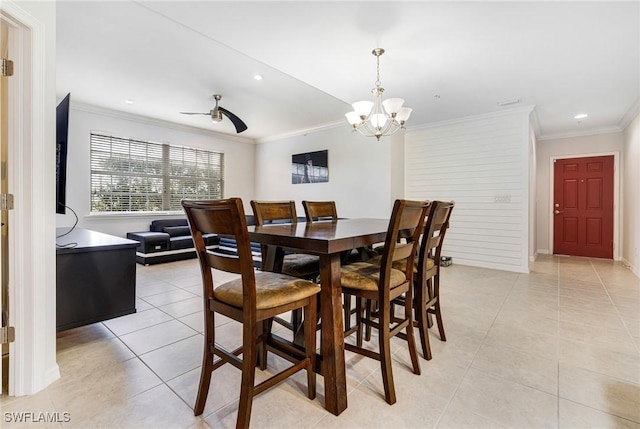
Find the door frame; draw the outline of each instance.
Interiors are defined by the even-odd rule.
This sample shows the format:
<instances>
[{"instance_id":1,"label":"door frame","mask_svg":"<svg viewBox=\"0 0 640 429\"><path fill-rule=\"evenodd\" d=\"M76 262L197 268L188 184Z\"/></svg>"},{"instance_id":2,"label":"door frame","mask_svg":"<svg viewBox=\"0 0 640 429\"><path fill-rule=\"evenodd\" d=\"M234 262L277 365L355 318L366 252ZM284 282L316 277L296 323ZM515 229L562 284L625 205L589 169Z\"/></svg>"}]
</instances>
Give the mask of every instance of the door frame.
<instances>
[{"instance_id":1,"label":"door frame","mask_svg":"<svg viewBox=\"0 0 640 429\"><path fill-rule=\"evenodd\" d=\"M549 188L549 210L548 214L549 230L549 254L554 255L554 216L553 212L554 202L554 186L555 176L554 161L560 159L583 158L601 156L614 156L614 169L613 174L614 186L613 223L613 237L614 243L613 256L613 260L617 261L621 260L620 251L622 247L622 238L619 233L620 223L620 215L622 212L620 209L620 170L619 165L620 157L619 152L615 151L609 152L585 153L552 156L550 157L549 166L550 175Z\"/></svg>"},{"instance_id":2,"label":"door frame","mask_svg":"<svg viewBox=\"0 0 640 429\"><path fill-rule=\"evenodd\" d=\"M55 5L42 4L26 10L19 2L4 1L0 14L0 19L9 24L9 42L15 64L14 75L10 81L9 117L8 180L10 193L14 194L14 210L9 211L9 273L10 313L11 323L15 328L15 341L9 345L9 396L36 394L61 376L56 360L55 293L55 191L52 179L55 174L55 97L55 76L47 68L55 59L55 52L51 47L55 42L55 26L43 21L55 16Z\"/></svg>"}]
</instances>

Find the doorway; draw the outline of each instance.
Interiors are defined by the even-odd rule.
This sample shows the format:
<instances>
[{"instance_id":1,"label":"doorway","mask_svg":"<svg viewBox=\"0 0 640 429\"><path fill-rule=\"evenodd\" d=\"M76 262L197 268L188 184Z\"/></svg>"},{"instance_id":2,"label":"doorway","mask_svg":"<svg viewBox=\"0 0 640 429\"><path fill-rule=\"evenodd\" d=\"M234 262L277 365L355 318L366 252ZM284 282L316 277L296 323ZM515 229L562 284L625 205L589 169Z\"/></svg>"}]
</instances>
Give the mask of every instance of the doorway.
<instances>
[{"instance_id":1,"label":"doorway","mask_svg":"<svg viewBox=\"0 0 640 429\"><path fill-rule=\"evenodd\" d=\"M553 202L553 254L613 259L614 240L614 155L561 159L554 160Z\"/></svg>"}]
</instances>

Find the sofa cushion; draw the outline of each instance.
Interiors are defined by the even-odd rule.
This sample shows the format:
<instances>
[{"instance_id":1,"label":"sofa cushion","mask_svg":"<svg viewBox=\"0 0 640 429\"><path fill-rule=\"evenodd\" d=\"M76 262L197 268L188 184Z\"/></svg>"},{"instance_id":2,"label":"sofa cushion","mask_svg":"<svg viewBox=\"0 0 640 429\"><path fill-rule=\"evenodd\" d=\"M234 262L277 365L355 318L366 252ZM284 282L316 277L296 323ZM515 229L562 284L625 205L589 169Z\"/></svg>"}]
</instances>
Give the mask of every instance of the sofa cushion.
<instances>
[{"instance_id":1,"label":"sofa cushion","mask_svg":"<svg viewBox=\"0 0 640 429\"><path fill-rule=\"evenodd\" d=\"M188 226L186 218L173 218L169 219L161 219L153 220L150 225L150 231L159 232L163 232L163 228L167 227L176 226Z\"/></svg>"},{"instance_id":2,"label":"sofa cushion","mask_svg":"<svg viewBox=\"0 0 640 429\"><path fill-rule=\"evenodd\" d=\"M164 232L168 234L172 237L185 236L189 236L191 235L189 226L167 226L162 229L163 231Z\"/></svg>"},{"instance_id":3,"label":"sofa cushion","mask_svg":"<svg viewBox=\"0 0 640 429\"><path fill-rule=\"evenodd\" d=\"M193 248L194 244L191 235L186 236L170 237L170 249L173 250L186 249Z\"/></svg>"}]
</instances>

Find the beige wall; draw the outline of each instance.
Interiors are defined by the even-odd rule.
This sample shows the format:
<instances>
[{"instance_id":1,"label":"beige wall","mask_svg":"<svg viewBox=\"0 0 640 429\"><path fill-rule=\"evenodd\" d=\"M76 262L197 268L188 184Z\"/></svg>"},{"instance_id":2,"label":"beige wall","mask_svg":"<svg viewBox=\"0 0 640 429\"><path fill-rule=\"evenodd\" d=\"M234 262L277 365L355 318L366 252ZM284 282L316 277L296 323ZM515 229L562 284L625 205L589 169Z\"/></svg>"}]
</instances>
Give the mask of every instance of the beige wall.
<instances>
[{"instance_id":1,"label":"beige wall","mask_svg":"<svg viewBox=\"0 0 640 429\"><path fill-rule=\"evenodd\" d=\"M636 275L640 276L640 163L640 113L626 128L624 132L622 172L623 177L622 204L623 230L622 257L623 262L629 264Z\"/></svg>"},{"instance_id":2,"label":"beige wall","mask_svg":"<svg viewBox=\"0 0 640 429\"><path fill-rule=\"evenodd\" d=\"M551 205L551 172L550 163L553 158L593 156L604 154L621 154L623 150L623 133L620 132L549 140L538 141L537 150L537 199L536 215L537 219L537 253L550 253L552 245L550 241ZM620 234L614 237L615 246L614 255L619 254ZM620 230L620 210L615 218L616 228ZM616 181L620 181L619 171L616 171Z\"/></svg>"}]
</instances>

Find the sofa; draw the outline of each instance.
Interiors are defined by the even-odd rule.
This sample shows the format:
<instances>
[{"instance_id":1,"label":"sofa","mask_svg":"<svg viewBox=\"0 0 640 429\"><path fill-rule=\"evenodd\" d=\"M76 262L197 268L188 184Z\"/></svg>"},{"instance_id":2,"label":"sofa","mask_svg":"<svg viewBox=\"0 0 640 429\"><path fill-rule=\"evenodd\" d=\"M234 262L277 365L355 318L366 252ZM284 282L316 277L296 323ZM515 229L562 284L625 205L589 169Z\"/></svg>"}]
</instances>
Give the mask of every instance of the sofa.
<instances>
[{"instance_id":1,"label":"sofa","mask_svg":"<svg viewBox=\"0 0 640 429\"><path fill-rule=\"evenodd\" d=\"M188 259L197 257L187 221L185 218L174 218L172 219L161 219L152 221L148 231L131 232L127 233L127 238L138 242L139 244L136 249L136 262L143 265L149 265ZM227 237L222 237L215 234L207 234L203 237L207 247L221 253L237 255L237 246L234 239ZM261 254L260 245L256 243L251 243L254 264L257 268L261 268ZM246 215L247 225L255 225L254 216Z\"/></svg>"}]
</instances>

